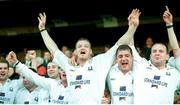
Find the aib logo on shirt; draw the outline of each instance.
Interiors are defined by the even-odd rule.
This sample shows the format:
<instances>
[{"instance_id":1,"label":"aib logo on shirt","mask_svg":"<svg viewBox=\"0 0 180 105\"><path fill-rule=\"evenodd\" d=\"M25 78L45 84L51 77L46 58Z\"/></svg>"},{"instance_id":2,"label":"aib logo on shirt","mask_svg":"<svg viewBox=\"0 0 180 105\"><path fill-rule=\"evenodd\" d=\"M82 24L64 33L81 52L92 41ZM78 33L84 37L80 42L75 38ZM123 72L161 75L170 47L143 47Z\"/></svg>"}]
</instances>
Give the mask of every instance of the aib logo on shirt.
<instances>
[{"instance_id":1,"label":"aib logo on shirt","mask_svg":"<svg viewBox=\"0 0 180 105\"><path fill-rule=\"evenodd\" d=\"M126 86L120 86L120 92L122 93L126 92ZM125 97L121 97L123 96L125 95L123 95L121 96L119 98L120 102L121 100L125 100Z\"/></svg>"},{"instance_id":2,"label":"aib logo on shirt","mask_svg":"<svg viewBox=\"0 0 180 105\"><path fill-rule=\"evenodd\" d=\"M154 79L155 80L157 81L160 80L160 76L156 76L155 74ZM151 87L153 87L158 88L158 84L154 84L152 83Z\"/></svg>"}]
</instances>

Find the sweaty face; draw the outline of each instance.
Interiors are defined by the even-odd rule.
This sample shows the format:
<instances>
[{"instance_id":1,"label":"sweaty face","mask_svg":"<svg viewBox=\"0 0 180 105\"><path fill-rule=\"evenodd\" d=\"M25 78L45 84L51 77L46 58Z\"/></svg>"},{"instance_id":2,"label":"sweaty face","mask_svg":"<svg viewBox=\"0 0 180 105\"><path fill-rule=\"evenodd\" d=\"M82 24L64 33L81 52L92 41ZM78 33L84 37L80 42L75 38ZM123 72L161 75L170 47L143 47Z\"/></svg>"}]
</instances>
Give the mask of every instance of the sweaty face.
<instances>
[{"instance_id":1,"label":"sweaty face","mask_svg":"<svg viewBox=\"0 0 180 105\"><path fill-rule=\"evenodd\" d=\"M47 68L47 72L49 77L54 79L58 78L59 74L59 69L57 65L51 62L49 64L48 62Z\"/></svg>"},{"instance_id":2,"label":"sweaty face","mask_svg":"<svg viewBox=\"0 0 180 105\"><path fill-rule=\"evenodd\" d=\"M0 63L0 81L6 81L4 80L8 79L8 71L9 73L8 65L5 63Z\"/></svg>"},{"instance_id":3,"label":"sweaty face","mask_svg":"<svg viewBox=\"0 0 180 105\"><path fill-rule=\"evenodd\" d=\"M89 59L92 53L92 51L90 47L90 43L89 42L85 40L80 40L82 41L78 41L76 45L76 51L78 59L82 59L85 60Z\"/></svg>"},{"instance_id":4,"label":"sweaty face","mask_svg":"<svg viewBox=\"0 0 180 105\"><path fill-rule=\"evenodd\" d=\"M166 46L165 46L162 44L156 44L152 47L151 52L151 62L155 65L160 65L158 64L163 65L167 64L166 63L166 59L167 61L169 57L166 50Z\"/></svg>"},{"instance_id":5,"label":"sweaty face","mask_svg":"<svg viewBox=\"0 0 180 105\"><path fill-rule=\"evenodd\" d=\"M133 58L129 50L120 50L119 52L118 50L117 59L116 60L118 64L119 69L124 73L126 73L131 70L132 70L133 60Z\"/></svg>"}]
</instances>

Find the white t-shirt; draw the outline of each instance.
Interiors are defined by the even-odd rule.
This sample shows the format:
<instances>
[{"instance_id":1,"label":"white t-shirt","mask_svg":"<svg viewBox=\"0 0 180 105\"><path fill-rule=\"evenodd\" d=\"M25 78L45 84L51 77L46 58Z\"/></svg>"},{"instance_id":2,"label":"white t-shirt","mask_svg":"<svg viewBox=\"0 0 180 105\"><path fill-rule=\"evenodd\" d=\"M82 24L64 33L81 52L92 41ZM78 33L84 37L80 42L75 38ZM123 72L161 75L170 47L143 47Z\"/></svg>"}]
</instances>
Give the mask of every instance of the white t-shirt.
<instances>
[{"instance_id":1,"label":"white t-shirt","mask_svg":"<svg viewBox=\"0 0 180 105\"><path fill-rule=\"evenodd\" d=\"M0 83L0 104L13 104L14 102L15 96L19 88L20 89L22 87L23 87L22 79L14 80L7 79L4 85L1 85Z\"/></svg>"},{"instance_id":2,"label":"white t-shirt","mask_svg":"<svg viewBox=\"0 0 180 105\"><path fill-rule=\"evenodd\" d=\"M18 104L48 104L49 100L49 95L48 91L44 89L39 87L35 88L32 92L30 92L24 87L20 89L19 89L17 93L15 98L15 102L13 103Z\"/></svg>"},{"instance_id":3,"label":"white t-shirt","mask_svg":"<svg viewBox=\"0 0 180 105\"><path fill-rule=\"evenodd\" d=\"M101 104L101 101L103 94L105 86L105 80L109 70L113 63L115 55L115 53L118 47L118 45L114 45L112 48L105 53L104 54L100 54L94 57L87 61L83 67L77 66L72 66L72 65L68 63L68 57L66 56L59 50L56 51L55 54L53 61L58 65L65 71L67 75L68 85L70 89L71 93L71 95L70 100L71 100L70 104Z\"/></svg>"},{"instance_id":4,"label":"white t-shirt","mask_svg":"<svg viewBox=\"0 0 180 105\"><path fill-rule=\"evenodd\" d=\"M127 72L125 75L124 75L118 67L118 64L117 64L115 65L111 68L111 69L108 74L107 80L109 88L111 95L111 104L133 104L133 97L134 99L133 90L133 76L132 71Z\"/></svg>"},{"instance_id":5,"label":"white t-shirt","mask_svg":"<svg viewBox=\"0 0 180 105\"><path fill-rule=\"evenodd\" d=\"M158 69L148 61L142 58L137 54L135 56L134 54L134 59L138 61L136 62L140 62L136 69L134 69L134 103L137 104L173 104L174 95L174 91L178 88L179 88L180 82L180 75L178 71L174 68L170 66L166 65L166 68L160 70ZM133 49L133 53L137 53L135 49Z\"/></svg>"},{"instance_id":6,"label":"white t-shirt","mask_svg":"<svg viewBox=\"0 0 180 105\"><path fill-rule=\"evenodd\" d=\"M54 79L48 78L46 78L42 76L40 76L36 73L35 73L31 70L25 65L21 63L20 63L15 67L17 67L17 71L18 70L27 78L32 82L33 82L38 86L42 87L48 91L50 95L50 103L55 104L67 104L69 103L68 98L69 93L66 87L65 89L64 87L61 83L61 81L58 81Z\"/></svg>"},{"instance_id":7,"label":"white t-shirt","mask_svg":"<svg viewBox=\"0 0 180 105\"><path fill-rule=\"evenodd\" d=\"M168 60L168 64L173 67L175 67L180 73L180 56L179 56L176 58L172 57Z\"/></svg>"}]
</instances>

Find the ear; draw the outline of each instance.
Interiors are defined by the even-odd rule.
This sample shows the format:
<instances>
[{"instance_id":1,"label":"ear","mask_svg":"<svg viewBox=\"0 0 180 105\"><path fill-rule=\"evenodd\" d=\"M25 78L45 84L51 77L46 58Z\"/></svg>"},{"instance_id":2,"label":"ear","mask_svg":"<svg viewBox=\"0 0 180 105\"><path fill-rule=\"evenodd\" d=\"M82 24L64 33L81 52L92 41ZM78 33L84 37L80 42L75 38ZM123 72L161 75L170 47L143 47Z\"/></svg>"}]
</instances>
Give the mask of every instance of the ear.
<instances>
[{"instance_id":1,"label":"ear","mask_svg":"<svg viewBox=\"0 0 180 105\"><path fill-rule=\"evenodd\" d=\"M169 60L169 56L170 58L169 54L166 54L166 60Z\"/></svg>"},{"instance_id":2,"label":"ear","mask_svg":"<svg viewBox=\"0 0 180 105\"><path fill-rule=\"evenodd\" d=\"M93 56L93 52L91 48L90 51L90 55Z\"/></svg>"},{"instance_id":3,"label":"ear","mask_svg":"<svg viewBox=\"0 0 180 105\"><path fill-rule=\"evenodd\" d=\"M152 52L150 55L150 60L152 57Z\"/></svg>"},{"instance_id":4,"label":"ear","mask_svg":"<svg viewBox=\"0 0 180 105\"><path fill-rule=\"evenodd\" d=\"M74 55L77 56L77 51L76 48L73 52Z\"/></svg>"}]
</instances>

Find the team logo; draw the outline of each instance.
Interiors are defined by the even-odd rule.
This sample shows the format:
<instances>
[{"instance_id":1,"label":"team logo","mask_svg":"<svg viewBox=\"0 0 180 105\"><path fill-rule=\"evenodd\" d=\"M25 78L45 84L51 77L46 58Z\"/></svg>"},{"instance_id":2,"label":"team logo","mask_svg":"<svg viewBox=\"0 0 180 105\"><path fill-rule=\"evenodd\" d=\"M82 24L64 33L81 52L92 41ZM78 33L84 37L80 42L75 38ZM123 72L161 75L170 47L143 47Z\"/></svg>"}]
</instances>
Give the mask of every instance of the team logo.
<instances>
[{"instance_id":1,"label":"team logo","mask_svg":"<svg viewBox=\"0 0 180 105\"><path fill-rule=\"evenodd\" d=\"M34 101L35 100L37 103L38 101L38 97L35 97Z\"/></svg>"},{"instance_id":2,"label":"team logo","mask_svg":"<svg viewBox=\"0 0 180 105\"><path fill-rule=\"evenodd\" d=\"M166 72L167 77L168 76L171 76L171 73L170 72Z\"/></svg>"},{"instance_id":3,"label":"team logo","mask_svg":"<svg viewBox=\"0 0 180 105\"><path fill-rule=\"evenodd\" d=\"M13 92L13 87L11 87L10 86L9 91Z\"/></svg>"},{"instance_id":4,"label":"team logo","mask_svg":"<svg viewBox=\"0 0 180 105\"><path fill-rule=\"evenodd\" d=\"M88 71L92 71L93 69L91 65L89 68L88 66Z\"/></svg>"}]
</instances>

